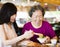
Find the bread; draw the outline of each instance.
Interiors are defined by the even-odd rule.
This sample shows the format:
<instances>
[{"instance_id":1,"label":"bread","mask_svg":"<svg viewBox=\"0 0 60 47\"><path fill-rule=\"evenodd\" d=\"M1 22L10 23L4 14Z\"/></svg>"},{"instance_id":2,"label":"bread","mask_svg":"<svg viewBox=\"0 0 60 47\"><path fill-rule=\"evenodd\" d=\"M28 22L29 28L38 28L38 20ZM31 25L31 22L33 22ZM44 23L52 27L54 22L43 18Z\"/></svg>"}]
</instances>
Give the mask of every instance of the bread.
<instances>
[{"instance_id":1,"label":"bread","mask_svg":"<svg viewBox=\"0 0 60 47\"><path fill-rule=\"evenodd\" d=\"M34 42L32 42L28 44L27 47L49 47L47 45Z\"/></svg>"},{"instance_id":2,"label":"bread","mask_svg":"<svg viewBox=\"0 0 60 47\"><path fill-rule=\"evenodd\" d=\"M31 47L41 47L41 44L33 42L30 43L26 46Z\"/></svg>"}]
</instances>

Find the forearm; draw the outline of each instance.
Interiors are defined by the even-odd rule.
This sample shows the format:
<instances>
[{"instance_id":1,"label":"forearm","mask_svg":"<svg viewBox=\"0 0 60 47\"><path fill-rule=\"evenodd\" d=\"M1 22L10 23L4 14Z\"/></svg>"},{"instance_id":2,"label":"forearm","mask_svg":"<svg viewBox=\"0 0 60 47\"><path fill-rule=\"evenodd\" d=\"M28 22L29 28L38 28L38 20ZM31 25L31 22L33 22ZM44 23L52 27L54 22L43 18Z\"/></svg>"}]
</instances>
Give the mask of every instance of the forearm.
<instances>
[{"instance_id":1,"label":"forearm","mask_svg":"<svg viewBox=\"0 0 60 47\"><path fill-rule=\"evenodd\" d=\"M24 36L22 34L21 36L14 38L13 39L4 41L4 45L12 45L24 39Z\"/></svg>"},{"instance_id":2,"label":"forearm","mask_svg":"<svg viewBox=\"0 0 60 47\"><path fill-rule=\"evenodd\" d=\"M46 36L47 39L46 42L47 43L51 41L50 37ZM57 41L57 36L56 36L51 39L56 39Z\"/></svg>"}]
</instances>

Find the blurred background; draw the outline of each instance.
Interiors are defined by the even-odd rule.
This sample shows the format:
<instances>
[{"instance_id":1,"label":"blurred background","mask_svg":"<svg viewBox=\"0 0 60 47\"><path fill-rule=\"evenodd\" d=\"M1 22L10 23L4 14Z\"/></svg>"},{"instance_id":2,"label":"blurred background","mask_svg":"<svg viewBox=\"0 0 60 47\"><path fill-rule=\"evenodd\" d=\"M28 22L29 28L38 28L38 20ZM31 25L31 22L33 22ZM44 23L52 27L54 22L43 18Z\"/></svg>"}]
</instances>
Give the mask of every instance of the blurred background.
<instances>
[{"instance_id":1,"label":"blurred background","mask_svg":"<svg viewBox=\"0 0 60 47\"><path fill-rule=\"evenodd\" d=\"M48 21L52 25L52 28L54 29L59 39L60 38L60 0L0 0L0 9L4 3L6 3L6 2L11 2L11 3L14 3L16 5L17 9L19 10L17 11L17 16L19 16L16 18L17 21L17 25L19 27L19 31L22 31L23 26L27 21L30 21L30 17L28 17L28 14L27 14L31 7L35 5L41 5L45 9L45 16L44 16L44 20ZM18 17L20 18L23 18L22 20L25 18L26 21L24 21L22 23L18 23L18 20L20 20L20 19L18 19ZM22 13L20 14L20 12L25 12L25 13ZM21 14L23 15L23 17L21 17ZM20 35L20 34L18 33ZM27 13L26 12L27 12Z\"/></svg>"}]
</instances>

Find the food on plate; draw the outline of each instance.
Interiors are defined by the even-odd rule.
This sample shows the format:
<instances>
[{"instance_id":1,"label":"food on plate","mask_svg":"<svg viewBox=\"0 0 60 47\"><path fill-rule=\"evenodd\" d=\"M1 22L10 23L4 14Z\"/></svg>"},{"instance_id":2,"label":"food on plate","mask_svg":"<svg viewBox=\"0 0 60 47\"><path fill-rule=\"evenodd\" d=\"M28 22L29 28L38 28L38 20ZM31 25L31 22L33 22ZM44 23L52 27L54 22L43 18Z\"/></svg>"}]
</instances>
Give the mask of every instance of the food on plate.
<instances>
[{"instance_id":1,"label":"food on plate","mask_svg":"<svg viewBox=\"0 0 60 47\"><path fill-rule=\"evenodd\" d=\"M35 42L31 42L30 44L29 42L27 46L30 47L41 47L41 45L40 44Z\"/></svg>"},{"instance_id":2,"label":"food on plate","mask_svg":"<svg viewBox=\"0 0 60 47\"><path fill-rule=\"evenodd\" d=\"M39 38L44 38L43 34L39 34Z\"/></svg>"},{"instance_id":3,"label":"food on plate","mask_svg":"<svg viewBox=\"0 0 60 47\"><path fill-rule=\"evenodd\" d=\"M39 36L39 38L44 38L44 35L40 33L34 33L34 34Z\"/></svg>"}]
</instances>

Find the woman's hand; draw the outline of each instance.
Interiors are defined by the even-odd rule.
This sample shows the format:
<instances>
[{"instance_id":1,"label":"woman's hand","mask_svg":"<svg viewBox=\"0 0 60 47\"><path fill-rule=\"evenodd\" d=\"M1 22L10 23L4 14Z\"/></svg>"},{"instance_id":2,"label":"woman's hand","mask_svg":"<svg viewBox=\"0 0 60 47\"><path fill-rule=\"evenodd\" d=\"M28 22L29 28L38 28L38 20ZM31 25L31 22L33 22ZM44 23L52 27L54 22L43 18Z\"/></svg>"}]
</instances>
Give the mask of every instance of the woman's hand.
<instances>
[{"instance_id":1,"label":"woman's hand","mask_svg":"<svg viewBox=\"0 0 60 47\"><path fill-rule=\"evenodd\" d=\"M50 37L47 36L45 37L46 39L45 43L49 43L50 41Z\"/></svg>"},{"instance_id":2,"label":"woman's hand","mask_svg":"<svg viewBox=\"0 0 60 47\"><path fill-rule=\"evenodd\" d=\"M23 34L25 39L31 39L29 38L33 37L34 33L32 30L28 30L30 31L27 31Z\"/></svg>"}]
</instances>

